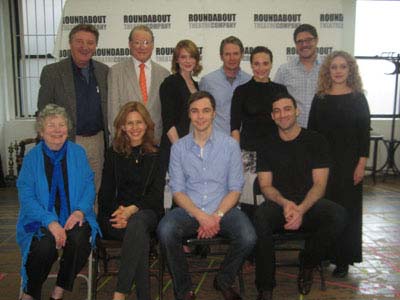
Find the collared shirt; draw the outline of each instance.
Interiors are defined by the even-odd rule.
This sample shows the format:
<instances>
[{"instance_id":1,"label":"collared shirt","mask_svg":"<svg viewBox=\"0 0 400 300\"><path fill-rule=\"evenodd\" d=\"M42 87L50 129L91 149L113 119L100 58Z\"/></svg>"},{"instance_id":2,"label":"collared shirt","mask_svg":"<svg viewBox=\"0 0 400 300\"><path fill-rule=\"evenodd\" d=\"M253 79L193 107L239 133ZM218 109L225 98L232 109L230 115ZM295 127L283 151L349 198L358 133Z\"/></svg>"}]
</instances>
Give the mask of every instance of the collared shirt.
<instances>
[{"instance_id":1,"label":"collared shirt","mask_svg":"<svg viewBox=\"0 0 400 300\"><path fill-rule=\"evenodd\" d=\"M147 94L149 95L150 93L151 75L152 68L151 59L149 59L143 64L145 64L145 68L144 69L145 73L146 81ZM131 56L134 63L135 69L135 71L137 75L138 83L140 79L140 64L142 64L143 63L139 61L132 56Z\"/></svg>"},{"instance_id":2,"label":"collared shirt","mask_svg":"<svg viewBox=\"0 0 400 300\"><path fill-rule=\"evenodd\" d=\"M222 131L230 135L231 131L230 121L231 109L232 98L234 90L239 86L247 82L251 79L251 75L250 75L240 69L235 78L231 84L228 80L226 75L222 67L212 72L202 78L199 84L200 90L206 91L212 94L215 99L216 103L216 117L214 121L214 129Z\"/></svg>"},{"instance_id":3,"label":"collared shirt","mask_svg":"<svg viewBox=\"0 0 400 300\"><path fill-rule=\"evenodd\" d=\"M94 72L94 67L91 59L88 67L85 71L77 66L71 58L71 62L73 71L74 84L76 99L76 135L93 135L104 129L100 92Z\"/></svg>"},{"instance_id":4,"label":"collared shirt","mask_svg":"<svg viewBox=\"0 0 400 300\"><path fill-rule=\"evenodd\" d=\"M229 192L236 191L241 192L244 184L243 169L239 144L231 137L214 129L203 149L194 140L193 133L190 133L176 142L172 147L169 168L170 182L170 186L172 193L181 192L186 194L196 206L211 215L218 207L222 200Z\"/></svg>"},{"instance_id":5,"label":"collared shirt","mask_svg":"<svg viewBox=\"0 0 400 300\"><path fill-rule=\"evenodd\" d=\"M287 87L289 93L296 99L300 113L297 119L297 121L301 127L307 128L309 112L310 110L312 101L317 89L318 77L319 71L322 61L320 57L317 57L313 67L310 71L305 70L304 66L300 61L298 55L296 58L280 66L275 76L274 81L284 85Z\"/></svg>"}]
</instances>

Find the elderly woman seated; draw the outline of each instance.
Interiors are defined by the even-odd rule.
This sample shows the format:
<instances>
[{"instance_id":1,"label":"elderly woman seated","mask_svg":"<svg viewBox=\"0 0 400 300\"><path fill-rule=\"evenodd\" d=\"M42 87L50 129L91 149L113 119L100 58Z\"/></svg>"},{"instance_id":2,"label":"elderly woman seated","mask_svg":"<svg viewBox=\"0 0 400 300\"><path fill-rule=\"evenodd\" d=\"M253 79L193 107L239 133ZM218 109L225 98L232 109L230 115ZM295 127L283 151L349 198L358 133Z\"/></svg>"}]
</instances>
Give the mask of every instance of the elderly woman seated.
<instances>
[{"instance_id":1,"label":"elderly woman seated","mask_svg":"<svg viewBox=\"0 0 400 300\"><path fill-rule=\"evenodd\" d=\"M154 145L154 124L146 108L140 102L127 102L121 109L114 122L115 134L112 146L107 153L103 170L102 181L99 193L99 213L98 220L105 238L122 241L121 260L116 289L113 296L113 300L123 300L130 291L134 280L136 281L136 292L138 300L150 300L149 281L149 261L150 233L155 231L159 219L163 212L163 196L165 180L162 174L159 156L157 149Z\"/></svg>"},{"instance_id":2,"label":"elderly woman seated","mask_svg":"<svg viewBox=\"0 0 400 300\"><path fill-rule=\"evenodd\" d=\"M95 196L95 190L92 171L88 163L85 152L81 147L67 140L68 132L71 127L71 123L64 108L49 103L40 113L37 120L37 130L43 140L25 156L17 183L20 208L17 226L17 241L20 247L22 259L21 273L23 281L23 294L21 299L31 299L40 300L42 287L50 271L53 264L58 258L58 249L63 249L56 285L53 290L50 299L62 299L64 290L72 291L75 277L85 265L91 250L90 238L93 242L99 230L93 208Z\"/></svg>"}]
</instances>

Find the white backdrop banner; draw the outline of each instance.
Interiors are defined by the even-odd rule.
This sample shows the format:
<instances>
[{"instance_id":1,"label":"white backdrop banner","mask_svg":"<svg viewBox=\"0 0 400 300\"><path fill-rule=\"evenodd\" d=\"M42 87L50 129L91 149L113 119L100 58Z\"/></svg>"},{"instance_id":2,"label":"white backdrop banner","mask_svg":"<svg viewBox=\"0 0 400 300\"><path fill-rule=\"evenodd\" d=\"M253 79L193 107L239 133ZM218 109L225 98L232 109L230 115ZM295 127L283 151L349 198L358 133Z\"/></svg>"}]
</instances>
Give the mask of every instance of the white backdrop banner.
<instances>
[{"instance_id":1,"label":"white backdrop banner","mask_svg":"<svg viewBox=\"0 0 400 300\"><path fill-rule=\"evenodd\" d=\"M356 0L253 0L249 1L239 0L146 0L68 0L65 4L61 23L59 27L55 53L55 57L62 58L69 56L68 33L78 23L91 23L99 29L100 36L95 59L111 65L129 57L128 38L131 28L142 24L152 28L155 38L153 59L170 70L173 48L180 39L191 39L197 44L201 51L204 70L200 76L220 67L219 47L221 40L228 36L233 35L241 39L245 47L245 53L241 68L250 73L249 56L253 48L260 45L270 48L274 56L274 71L282 63L293 58L296 53L293 40L294 29L303 22L316 26L319 36L318 53L324 56L336 49L352 51L353 45L346 44L347 40L354 41L354 24L355 13L350 4Z\"/></svg>"}]
</instances>

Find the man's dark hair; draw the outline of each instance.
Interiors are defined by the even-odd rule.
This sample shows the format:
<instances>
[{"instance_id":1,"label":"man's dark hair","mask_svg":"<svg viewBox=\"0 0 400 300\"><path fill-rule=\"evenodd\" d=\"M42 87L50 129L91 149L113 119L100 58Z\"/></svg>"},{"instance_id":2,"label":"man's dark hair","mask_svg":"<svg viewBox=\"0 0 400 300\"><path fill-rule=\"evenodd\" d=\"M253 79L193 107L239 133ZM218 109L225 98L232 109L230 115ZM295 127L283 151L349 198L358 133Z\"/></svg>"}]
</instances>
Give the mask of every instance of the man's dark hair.
<instances>
[{"instance_id":1,"label":"man's dark hair","mask_svg":"<svg viewBox=\"0 0 400 300\"><path fill-rule=\"evenodd\" d=\"M194 102L199 100L203 98L208 98L214 111L216 110L216 105L215 98L209 92L203 91L198 91L190 95L188 102L188 106L190 109L191 104Z\"/></svg>"},{"instance_id":2,"label":"man's dark hair","mask_svg":"<svg viewBox=\"0 0 400 300\"><path fill-rule=\"evenodd\" d=\"M99 33L96 27L90 24L79 24L72 28L72 29L69 34L69 42L71 43L74 34L80 31L90 32L91 33L95 36L96 40L96 44L98 43L99 35Z\"/></svg>"},{"instance_id":3,"label":"man's dark hair","mask_svg":"<svg viewBox=\"0 0 400 300\"><path fill-rule=\"evenodd\" d=\"M311 34L314 38L318 38L318 36L317 31L315 27L309 24L302 24L296 28L293 35L294 42L296 42L297 35L302 32L307 32Z\"/></svg>"},{"instance_id":4,"label":"man's dark hair","mask_svg":"<svg viewBox=\"0 0 400 300\"><path fill-rule=\"evenodd\" d=\"M290 99L292 102L295 108L297 108L297 102L293 96L291 94L287 93L278 93L272 100L271 105L276 102L282 99Z\"/></svg>"},{"instance_id":5,"label":"man's dark hair","mask_svg":"<svg viewBox=\"0 0 400 300\"><path fill-rule=\"evenodd\" d=\"M269 55L272 64L273 60L273 56L272 52L269 48L262 46L256 46L251 53L250 58L250 63L252 63L254 55L260 53L264 53L268 55Z\"/></svg>"},{"instance_id":6,"label":"man's dark hair","mask_svg":"<svg viewBox=\"0 0 400 300\"><path fill-rule=\"evenodd\" d=\"M238 46L239 46L241 54L242 52L243 54L244 50L243 44L240 39L234 36L229 36L221 41L220 46L220 54L222 57L223 51L223 50L226 44L234 44Z\"/></svg>"}]
</instances>

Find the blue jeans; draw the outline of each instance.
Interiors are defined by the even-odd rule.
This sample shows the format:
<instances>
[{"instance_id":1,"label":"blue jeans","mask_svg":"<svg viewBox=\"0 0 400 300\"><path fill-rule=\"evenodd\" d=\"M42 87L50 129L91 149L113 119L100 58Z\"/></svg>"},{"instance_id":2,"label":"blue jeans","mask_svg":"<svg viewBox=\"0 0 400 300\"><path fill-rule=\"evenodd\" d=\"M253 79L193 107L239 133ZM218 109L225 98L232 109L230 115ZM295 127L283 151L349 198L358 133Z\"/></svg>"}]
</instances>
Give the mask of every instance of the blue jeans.
<instances>
[{"instance_id":1,"label":"blue jeans","mask_svg":"<svg viewBox=\"0 0 400 300\"><path fill-rule=\"evenodd\" d=\"M160 222L157 231L162 250L167 260L168 265L173 281L175 295L177 299L182 299L186 293L192 290L192 284L190 276L188 272L188 264L182 246L182 242L184 238L195 236L199 227L198 221L181 208L175 208L164 216ZM225 289L232 286L236 275L240 268L246 256L250 254L256 242L256 236L255 231L249 219L243 212L236 208L231 208L220 221L220 229L219 236L231 239L231 241L229 249L221 265L221 268L216 278L219 287Z\"/></svg>"}]
</instances>

